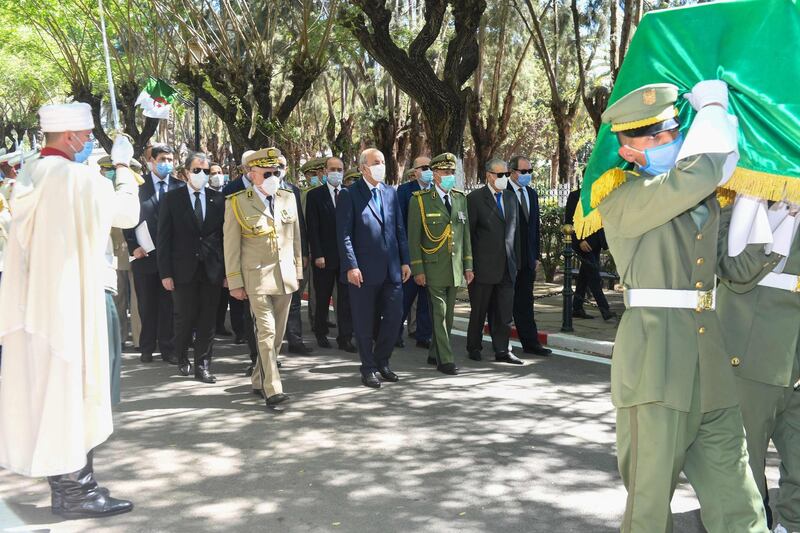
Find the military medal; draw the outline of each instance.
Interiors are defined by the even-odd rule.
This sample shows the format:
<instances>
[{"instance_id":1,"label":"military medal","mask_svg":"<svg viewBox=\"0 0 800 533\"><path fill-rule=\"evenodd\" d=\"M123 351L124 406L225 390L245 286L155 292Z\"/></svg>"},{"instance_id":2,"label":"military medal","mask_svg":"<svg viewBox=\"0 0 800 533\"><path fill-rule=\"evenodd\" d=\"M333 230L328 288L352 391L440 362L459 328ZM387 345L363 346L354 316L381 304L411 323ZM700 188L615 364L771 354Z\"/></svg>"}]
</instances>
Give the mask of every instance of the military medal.
<instances>
[{"instance_id":1,"label":"military medal","mask_svg":"<svg viewBox=\"0 0 800 533\"><path fill-rule=\"evenodd\" d=\"M466 216L464 212L463 211L459 211L458 214L458 218L461 223L466 223Z\"/></svg>"}]
</instances>

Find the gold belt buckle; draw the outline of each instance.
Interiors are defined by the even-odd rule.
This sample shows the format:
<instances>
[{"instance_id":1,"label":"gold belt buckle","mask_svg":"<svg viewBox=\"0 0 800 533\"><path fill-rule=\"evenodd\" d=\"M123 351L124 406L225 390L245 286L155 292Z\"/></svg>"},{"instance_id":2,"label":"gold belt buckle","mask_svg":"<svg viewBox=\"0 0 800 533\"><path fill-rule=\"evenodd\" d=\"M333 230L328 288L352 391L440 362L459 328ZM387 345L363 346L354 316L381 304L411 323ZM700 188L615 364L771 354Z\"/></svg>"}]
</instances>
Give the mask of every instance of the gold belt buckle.
<instances>
[{"instance_id":1,"label":"gold belt buckle","mask_svg":"<svg viewBox=\"0 0 800 533\"><path fill-rule=\"evenodd\" d=\"M713 291L698 291L698 303L696 308L697 312L712 310L714 309L714 298Z\"/></svg>"}]
</instances>

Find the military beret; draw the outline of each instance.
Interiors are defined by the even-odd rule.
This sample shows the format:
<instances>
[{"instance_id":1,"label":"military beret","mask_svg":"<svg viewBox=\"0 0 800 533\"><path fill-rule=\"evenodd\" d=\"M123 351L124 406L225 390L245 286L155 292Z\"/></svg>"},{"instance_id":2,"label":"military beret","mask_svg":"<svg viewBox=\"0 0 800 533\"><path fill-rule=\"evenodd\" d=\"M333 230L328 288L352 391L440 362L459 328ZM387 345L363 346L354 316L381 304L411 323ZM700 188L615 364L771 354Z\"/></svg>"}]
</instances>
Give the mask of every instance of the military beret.
<instances>
[{"instance_id":1,"label":"military beret","mask_svg":"<svg viewBox=\"0 0 800 533\"><path fill-rule=\"evenodd\" d=\"M602 123L610 123L612 132L623 132L627 135L632 136L650 135L678 127L676 102L678 95L678 89L675 85L667 83L657 83L643 86L627 94L608 107L602 115Z\"/></svg>"},{"instance_id":2,"label":"military beret","mask_svg":"<svg viewBox=\"0 0 800 533\"><path fill-rule=\"evenodd\" d=\"M437 170L452 169L456 169L456 158L454 154L447 152L445 152L434 157L431 161L430 165L431 169Z\"/></svg>"},{"instance_id":3,"label":"military beret","mask_svg":"<svg viewBox=\"0 0 800 533\"><path fill-rule=\"evenodd\" d=\"M352 178L359 179L361 178L361 174L359 170L357 168L354 168L347 170L343 178L345 180Z\"/></svg>"},{"instance_id":4,"label":"military beret","mask_svg":"<svg viewBox=\"0 0 800 533\"><path fill-rule=\"evenodd\" d=\"M250 154L245 158L243 158L243 164L248 167L276 167L280 166L280 158L282 154L279 149L272 147L267 148L256 151Z\"/></svg>"},{"instance_id":5,"label":"military beret","mask_svg":"<svg viewBox=\"0 0 800 533\"><path fill-rule=\"evenodd\" d=\"M313 172L324 168L328 157L321 157L319 158L314 158L307 161L300 168L301 173Z\"/></svg>"},{"instance_id":6,"label":"military beret","mask_svg":"<svg viewBox=\"0 0 800 533\"><path fill-rule=\"evenodd\" d=\"M405 170L403 174L403 178L407 180L408 180L415 176L415 170L414 168L410 168L406 170Z\"/></svg>"}]
</instances>

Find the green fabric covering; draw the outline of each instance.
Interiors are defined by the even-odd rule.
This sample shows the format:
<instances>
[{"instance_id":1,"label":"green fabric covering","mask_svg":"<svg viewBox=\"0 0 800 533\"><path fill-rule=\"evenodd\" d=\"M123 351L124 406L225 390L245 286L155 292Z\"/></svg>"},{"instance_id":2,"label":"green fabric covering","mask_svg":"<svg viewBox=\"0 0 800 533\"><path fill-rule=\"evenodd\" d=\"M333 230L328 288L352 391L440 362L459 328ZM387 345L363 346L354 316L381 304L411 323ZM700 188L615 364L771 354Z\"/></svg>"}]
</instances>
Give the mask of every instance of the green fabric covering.
<instances>
[{"instance_id":1,"label":"green fabric covering","mask_svg":"<svg viewBox=\"0 0 800 533\"><path fill-rule=\"evenodd\" d=\"M796 0L742 0L733 2L718 2L683 8L651 12L644 16L635 34L610 98L609 105L642 85L663 82L676 84L682 96L698 82L707 79L721 79L730 86L730 111L739 118L741 160L731 185L732 189L767 198L781 196L786 188L790 198L800 201L800 164L800 92L798 88L800 61L797 45L800 41L800 3ZM619 144L609 125L603 125L587 167L583 185L581 203L585 217L591 212L591 186L606 170L626 164L618 155ZM696 113L681 95L676 103L684 132ZM748 170L767 174L752 174Z\"/></svg>"}]
</instances>

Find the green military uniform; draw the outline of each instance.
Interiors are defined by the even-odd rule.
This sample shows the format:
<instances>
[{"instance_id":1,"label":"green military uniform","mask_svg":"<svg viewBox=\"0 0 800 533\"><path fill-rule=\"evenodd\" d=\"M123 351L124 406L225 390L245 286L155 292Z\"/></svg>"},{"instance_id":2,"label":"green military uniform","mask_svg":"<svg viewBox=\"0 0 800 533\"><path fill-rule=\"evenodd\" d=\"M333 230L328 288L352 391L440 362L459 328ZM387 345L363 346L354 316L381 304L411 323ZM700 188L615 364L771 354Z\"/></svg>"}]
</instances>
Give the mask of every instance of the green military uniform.
<instances>
[{"instance_id":1,"label":"green military uniform","mask_svg":"<svg viewBox=\"0 0 800 533\"><path fill-rule=\"evenodd\" d=\"M273 197L273 210L269 209L254 187L227 196L223 230L225 267L229 290L245 289L250 305L258 348L258 357L252 377L253 390L262 390L266 399L283 392L277 364L277 356L283 340L293 293L298 290L303 274L299 218L295 197L291 190L279 189ZM252 153L245 162L249 166L277 167L280 152L273 147Z\"/></svg>"},{"instance_id":2,"label":"green military uniform","mask_svg":"<svg viewBox=\"0 0 800 533\"><path fill-rule=\"evenodd\" d=\"M723 279L718 296L718 310L722 322L725 339L732 358L746 434L750 463L756 483L763 498L767 497L767 486L764 473L767 450L771 438L781 457L780 491L776 507L780 523L789 531L800 531L800 392L795 391L794 386L800 378L800 276L800 234L796 234L788 257L780 273L790 284L783 289L767 285L777 258L742 266L737 269L722 268L720 272ZM731 210L726 209L728 219Z\"/></svg>"},{"instance_id":3,"label":"green military uniform","mask_svg":"<svg viewBox=\"0 0 800 533\"><path fill-rule=\"evenodd\" d=\"M309 281L303 284L308 290L308 303L307 310L310 324L314 325L314 311L316 303L316 293L314 283L310 282L310 276L313 270L310 262L308 266L304 271L304 278ZM313 172L315 173L324 168L327 158L322 157L320 158L314 158L309 160L300 167L301 173ZM305 218L307 195L309 191L322 185L311 186L307 181L306 186L301 188L301 206L303 213Z\"/></svg>"},{"instance_id":4,"label":"green military uniform","mask_svg":"<svg viewBox=\"0 0 800 533\"><path fill-rule=\"evenodd\" d=\"M452 207L449 214L436 186L426 191L416 191L409 204L408 223L408 238L412 275L425 274L433 329L432 342L428 357L435 358L437 365L454 364L454 359L450 338L453 323L456 289L465 283L464 272L472 270L472 256L466 196L462 191L453 189L448 193ZM431 169L455 169L456 160L454 154L444 153L431 160Z\"/></svg>"},{"instance_id":5,"label":"green military uniform","mask_svg":"<svg viewBox=\"0 0 800 533\"><path fill-rule=\"evenodd\" d=\"M601 177L594 190L613 190L597 200L610 249L626 291L626 311L620 323L614 347L611 382L613 404L617 409L617 461L628 495L622 532L668 532L672 530L670 503L680 472L684 472L698 495L704 525L710 533L766 531L762 504L747 465L747 454L730 361L724 349L721 326L712 305L715 278L720 209L714 192L722 177L726 154L700 154L680 159L671 171L657 176L615 169ZM644 87L622 98L605 112L603 121L636 129L646 136L648 124L656 126L672 115L678 88L666 84Z\"/></svg>"}]
</instances>

